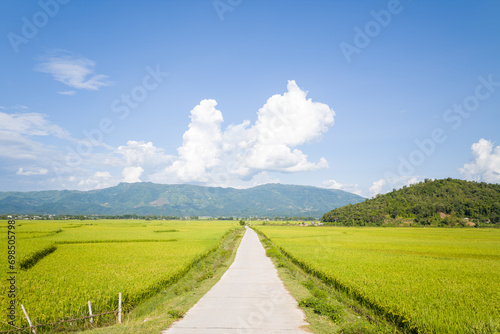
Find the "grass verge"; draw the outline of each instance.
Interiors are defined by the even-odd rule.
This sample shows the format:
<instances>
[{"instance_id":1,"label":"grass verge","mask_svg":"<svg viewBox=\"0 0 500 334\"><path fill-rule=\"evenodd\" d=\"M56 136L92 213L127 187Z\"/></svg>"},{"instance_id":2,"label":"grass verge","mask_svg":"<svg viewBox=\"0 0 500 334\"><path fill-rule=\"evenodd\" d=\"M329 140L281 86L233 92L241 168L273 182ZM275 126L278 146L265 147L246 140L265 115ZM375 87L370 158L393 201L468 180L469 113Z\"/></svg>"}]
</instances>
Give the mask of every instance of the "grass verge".
<instances>
[{"instance_id":1,"label":"grass verge","mask_svg":"<svg viewBox=\"0 0 500 334\"><path fill-rule=\"evenodd\" d=\"M362 304L342 291L338 290L333 286L306 272L294 263L274 245L272 241L255 228L266 251L267 255L271 258L277 269L280 277L291 294L295 298L306 315L306 320L310 325L308 329L316 334L339 333L345 334L364 333L401 333L397 326L372 309Z\"/></svg>"},{"instance_id":2,"label":"grass verge","mask_svg":"<svg viewBox=\"0 0 500 334\"><path fill-rule=\"evenodd\" d=\"M221 277L233 261L245 229L240 228L232 231L222 239L217 249L198 262L181 278L176 282L163 289L159 293L144 301L124 316L122 323L106 327L92 329L81 332L87 334L112 334L135 333L158 333L167 328L175 321L183 316Z\"/></svg>"}]
</instances>

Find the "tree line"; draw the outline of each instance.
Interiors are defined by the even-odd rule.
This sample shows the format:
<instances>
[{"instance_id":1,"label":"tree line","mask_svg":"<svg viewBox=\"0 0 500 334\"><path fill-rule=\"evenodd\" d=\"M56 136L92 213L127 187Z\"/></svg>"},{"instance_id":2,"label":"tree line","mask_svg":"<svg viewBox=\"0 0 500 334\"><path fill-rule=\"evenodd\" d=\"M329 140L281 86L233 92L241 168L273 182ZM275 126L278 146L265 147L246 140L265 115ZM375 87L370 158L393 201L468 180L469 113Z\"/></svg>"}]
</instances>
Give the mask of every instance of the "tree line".
<instances>
[{"instance_id":1,"label":"tree line","mask_svg":"<svg viewBox=\"0 0 500 334\"><path fill-rule=\"evenodd\" d=\"M330 211L323 216L322 221L326 223L349 226L413 225L432 226L500 226L500 185L481 182L467 181L448 178L439 180L431 180L427 179L423 182L384 194L357 204L349 205Z\"/></svg>"}]
</instances>

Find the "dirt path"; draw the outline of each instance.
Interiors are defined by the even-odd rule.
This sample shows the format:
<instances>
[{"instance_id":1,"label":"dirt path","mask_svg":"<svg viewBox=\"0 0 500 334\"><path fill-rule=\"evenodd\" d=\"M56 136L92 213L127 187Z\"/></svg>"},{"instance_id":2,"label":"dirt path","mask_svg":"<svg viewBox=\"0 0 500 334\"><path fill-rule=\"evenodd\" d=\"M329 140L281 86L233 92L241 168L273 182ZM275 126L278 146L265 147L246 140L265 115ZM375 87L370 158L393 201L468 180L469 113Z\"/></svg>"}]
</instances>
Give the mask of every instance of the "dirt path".
<instances>
[{"instance_id":1,"label":"dirt path","mask_svg":"<svg viewBox=\"0 0 500 334\"><path fill-rule=\"evenodd\" d=\"M168 329L162 332L167 334L204 333L240 333L244 334L279 333L288 333L293 334L308 333L298 328L305 324L303 312L297 307L297 303L285 288L271 260L265 255L265 251L256 233L248 228L237 251L235 261L221 278L219 282L188 311L183 319L175 323Z\"/></svg>"}]
</instances>

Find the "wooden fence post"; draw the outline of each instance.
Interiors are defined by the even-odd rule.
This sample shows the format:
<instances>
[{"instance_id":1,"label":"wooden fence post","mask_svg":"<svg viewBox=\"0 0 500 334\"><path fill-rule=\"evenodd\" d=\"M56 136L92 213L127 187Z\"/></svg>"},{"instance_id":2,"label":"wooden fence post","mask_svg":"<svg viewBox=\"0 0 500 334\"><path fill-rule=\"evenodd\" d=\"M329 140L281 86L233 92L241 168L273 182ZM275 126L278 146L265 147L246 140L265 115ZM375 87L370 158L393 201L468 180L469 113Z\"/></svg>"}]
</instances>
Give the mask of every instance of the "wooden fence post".
<instances>
[{"instance_id":1,"label":"wooden fence post","mask_svg":"<svg viewBox=\"0 0 500 334\"><path fill-rule=\"evenodd\" d=\"M26 318L33 333L34 334L36 334L36 331L34 326L33 326L31 321L24 307L25 306L21 304L22 309Z\"/></svg>"},{"instance_id":2,"label":"wooden fence post","mask_svg":"<svg viewBox=\"0 0 500 334\"><path fill-rule=\"evenodd\" d=\"M121 323L122 321L122 294L120 291L119 295L118 316L118 323Z\"/></svg>"},{"instance_id":3,"label":"wooden fence post","mask_svg":"<svg viewBox=\"0 0 500 334\"><path fill-rule=\"evenodd\" d=\"M93 323L93 319L92 315L93 315L91 306L91 302L89 301L88 300L88 305L90 317L90 323Z\"/></svg>"}]
</instances>

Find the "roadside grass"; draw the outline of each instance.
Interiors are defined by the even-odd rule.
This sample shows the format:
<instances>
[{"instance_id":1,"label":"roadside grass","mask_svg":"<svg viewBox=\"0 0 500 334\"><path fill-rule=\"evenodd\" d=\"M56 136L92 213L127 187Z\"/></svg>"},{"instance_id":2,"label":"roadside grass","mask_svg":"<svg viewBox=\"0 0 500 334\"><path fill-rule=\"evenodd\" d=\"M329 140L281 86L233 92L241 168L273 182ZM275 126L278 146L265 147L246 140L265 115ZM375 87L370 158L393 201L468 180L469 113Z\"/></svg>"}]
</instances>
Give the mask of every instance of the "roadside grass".
<instances>
[{"instance_id":1,"label":"roadside grass","mask_svg":"<svg viewBox=\"0 0 500 334\"><path fill-rule=\"evenodd\" d=\"M220 243L220 247L198 262L181 278L176 282L163 289L159 293L144 301L124 316L122 323L83 331L80 333L91 334L154 333L158 333L166 329L174 322L183 316L203 295L207 293L214 284L218 282L221 277L233 261L245 229L240 228L230 232Z\"/></svg>"},{"instance_id":2,"label":"roadside grass","mask_svg":"<svg viewBox=\"0 0 500 334\"><path fill-rule=\"evenodd\" d=\"M307 273L289 259L264 235L259 231L254 229L258 234L267 254L276 266L280 277L288 290L297 301L306 315L306 321L310 324L305 329L317 334L324 334L337 333L348 334L365 333L369 334L382 333L402 333L395 324L388 322L386 318L358 301L353 299L344 292L336 289L314 276Z\"/></svg>"}]
</instances>

